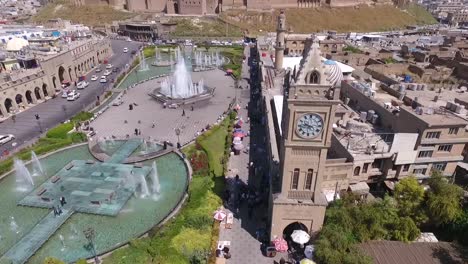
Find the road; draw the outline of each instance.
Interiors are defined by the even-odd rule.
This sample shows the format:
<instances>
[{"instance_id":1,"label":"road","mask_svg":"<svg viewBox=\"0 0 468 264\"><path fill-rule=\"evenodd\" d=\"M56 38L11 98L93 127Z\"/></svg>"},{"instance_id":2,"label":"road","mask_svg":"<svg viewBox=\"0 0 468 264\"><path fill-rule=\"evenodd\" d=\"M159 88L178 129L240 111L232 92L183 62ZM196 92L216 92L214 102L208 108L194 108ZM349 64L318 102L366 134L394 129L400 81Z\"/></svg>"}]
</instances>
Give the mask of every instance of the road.
<instances>
[{"instance_id":1,"label":"road","mask_svg":"<svg viewBox=\"0 0 468 264\"><path fill-rule=\"evenodd\" d=\"M95 74L100 77L105 69L105 66L101 65L102 72L98 73L91 71L86 76L86 80L91 84L83 90L78 90L80 94L80 98L74 101L68 101L60 95L55 98L39 104L28 109L16 115L15 122L11 117L0 124L0 135L5 134L13 134L17 139L1 146L0 149L0 154L7 150L10 152L24 144L41 135L40 127L41 126L44 132L48 129L52 128L75 115L97 100L97 96L102 94L104 90L110 88L113 84L109 82L105 84L99 83L99 81L90 81L92 75ZM125 65L130 61L132 57L131 52L123 53L124 47L128 47L130 51L138 49L141 43L135 42L128 42L120 40L111 40L114 55L107 61L120 69L124 69ZM117 78L117 73L113 73L109 76L108 80ZM37 113L40 117L40 126L38 122L35 117Z\"/></svg>"}]
</instances>

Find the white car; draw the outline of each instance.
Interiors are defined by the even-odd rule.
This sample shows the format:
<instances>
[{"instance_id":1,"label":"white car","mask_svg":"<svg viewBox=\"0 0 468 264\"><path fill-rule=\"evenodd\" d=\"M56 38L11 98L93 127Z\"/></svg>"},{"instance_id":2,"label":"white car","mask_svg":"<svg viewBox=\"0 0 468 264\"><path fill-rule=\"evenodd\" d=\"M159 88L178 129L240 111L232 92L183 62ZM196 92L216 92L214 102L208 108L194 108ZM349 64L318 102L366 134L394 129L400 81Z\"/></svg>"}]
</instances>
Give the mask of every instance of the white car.
<instances>
[{"instance_id":1,"label":"white car","mask_svg":"<svg viewBox=\"0 0 468 264\"><path fill-rule=\"evenodd\" d=\"M89 84L89 83L85 81L82 81L77 84L77 89L82 89L86 88Z\"/></svg>"},{"instance_id":2,"label":"white car","mask_svg":"<svg viewBox=\"0 0 468 264\"><path fill-rule=\"evenodd\" d=\"M95 81L98 80L98 77L95 75L94 74L91 78L91 81Z\"/></svg>"},{"instance_id":3,"label":"white car","mask_svg":"<svg viewBox=\"0 0 468 264\"><path fill-rule=\"evenodd\" d=\"M106 67L106 69L110 69L114 66L111 64L107 64Z\"/></svg>"},{"instance_id":4,"label":"white car","mask_svg":"<svg viewBox=\"0 0 468 264\"><path fill-rule=\"evenodd\" d=\"M64 98L67 98L69 93L69 91L65 90L62 92L62 96L60 97Z\"/></svg>"},{"instance_id":5,"label":"white car","mask_svg":"<svg viewBox=\"0 0 468 264\"><path fill-rule=\"evenodd\" d=\"M111 74L112 72L108 70L107 70L102 74L105 76L107 76Z\"/></svg>"},{"instance_id":6,"label":"white car","mask_svg":"<svg viewBox=\"0 0 468 264\"><path fill-rule=\"evenodd\" d=\"M11 134L6 134L8 135L1 135L0 138L0 145L1 145L5 144L14 139L16 138Z\"/></svg>"},{"instance_id":7,"label":"white car","mask_svg":"<svg viewBox=\"0 0 468 264\"><path fill-rule=\"evenodd\" d=\"M102 71L100 68L96 68L95 72L98 73Z\"/></svg>"},{"instance_id":8,"label":"white car","mask_svg":"<svg viewBox=\"0 0 468 264\"><path fill-rule=\"evenodd\" d=\"M81 93L79 93L74 90L72 91L68 94L67 101L73 101L79 98L80 94Z\"/></svg>"},{"instance_id":9,"label":"white car","mask_svg":"<svg viewBox=\"0 0 468 264\"><path fill-rule=\"evenodd\" d=\"M123 102L120 98L116 100L113 100L115 101L111 104L114 106L118 106L124 103Z\"/></svg>"},{"instance_id":10,"label":"white car","mask_svg":"<svg viewBox=\"0 0 468 264\"><path fill-rule=\"evenodd\" d=\"M127 42L131 42L133 41L129 38L128 37Z\"/></svg>"},{"instance_id":11,"label":"white car","mask_svg":"<svg viewBox=\"0 0 468 264\"><path fill-rule=\"evenodd\" d=\"M124 53L127 53L128 52L128 48L126 46L123 50Z\"/></svg>"},{"instance_id":12,"label":"white car","mask_svg":"<svg viewBox=\"0 0 468 264\"><path fill-rule=\"evenodd\" d=\"M101 76L100 81L100 83L107 83L107 81L106 76Z\"/></svg>"}]
</instances>

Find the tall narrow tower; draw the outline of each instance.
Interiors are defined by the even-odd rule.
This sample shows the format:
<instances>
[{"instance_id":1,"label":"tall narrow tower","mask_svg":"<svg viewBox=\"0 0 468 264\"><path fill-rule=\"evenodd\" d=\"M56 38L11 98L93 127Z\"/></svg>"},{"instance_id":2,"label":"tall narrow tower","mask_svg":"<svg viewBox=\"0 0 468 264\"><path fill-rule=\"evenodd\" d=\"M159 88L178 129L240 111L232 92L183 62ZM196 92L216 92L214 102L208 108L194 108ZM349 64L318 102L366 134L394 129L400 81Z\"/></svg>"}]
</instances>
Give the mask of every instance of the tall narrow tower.
<instances>
[{"instance_id":1,"label":"tall narrow tower","mask_svg":"<svg viewBox=\"0 0 468 264\"><path fill-rule=\"evenodd\" d=\"M275 69L277 70L281 70L283 65L283 59L285 47L285 43L286 23L286 17L284 13L284 11L281 11L279 17L278 15L277 31L277 35L275 49Z\"/></svg>"}]
</instances>

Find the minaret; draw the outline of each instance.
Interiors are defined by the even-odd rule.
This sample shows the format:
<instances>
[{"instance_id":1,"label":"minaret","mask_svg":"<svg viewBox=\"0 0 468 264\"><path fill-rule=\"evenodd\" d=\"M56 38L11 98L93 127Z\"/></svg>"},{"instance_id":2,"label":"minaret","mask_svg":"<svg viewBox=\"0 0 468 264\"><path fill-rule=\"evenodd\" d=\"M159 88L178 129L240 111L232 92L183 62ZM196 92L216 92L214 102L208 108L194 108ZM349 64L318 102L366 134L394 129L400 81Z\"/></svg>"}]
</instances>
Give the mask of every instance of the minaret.
<instances>
[{"instance_id":1,"label":"minaret","mask_svg":"<svg viewBox=\"0 0 468 264\"><path fill-rule=\"evenodd\" d=\"M283 59L285 47L285 43L286 23L286 17L284 13L284 11L281 11L279 16L278 17L277 32L277 36L275 50L275 69L277 70L281 70L283 65Z\"/></svg>"}]
</instances>

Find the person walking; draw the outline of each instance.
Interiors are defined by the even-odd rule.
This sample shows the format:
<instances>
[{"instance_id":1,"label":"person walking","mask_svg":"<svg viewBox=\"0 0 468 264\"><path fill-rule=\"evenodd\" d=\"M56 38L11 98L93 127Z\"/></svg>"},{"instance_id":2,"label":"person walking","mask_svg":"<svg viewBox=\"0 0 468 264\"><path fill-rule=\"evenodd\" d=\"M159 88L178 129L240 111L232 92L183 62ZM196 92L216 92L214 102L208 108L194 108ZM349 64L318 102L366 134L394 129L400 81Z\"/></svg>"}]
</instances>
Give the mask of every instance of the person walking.
<instances>
[{"instance_id":1,"label":"person walking","mask_svg":"<svg viewBox=\"0 0 468 264\"><path fill-rule=\"evenodd\" d=\"M185 116L185 110L183 108L182 115L183 116Z\"/></svg>"}]
</instances>

